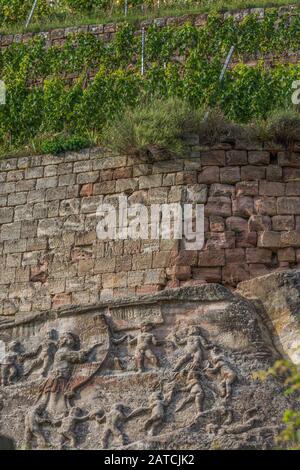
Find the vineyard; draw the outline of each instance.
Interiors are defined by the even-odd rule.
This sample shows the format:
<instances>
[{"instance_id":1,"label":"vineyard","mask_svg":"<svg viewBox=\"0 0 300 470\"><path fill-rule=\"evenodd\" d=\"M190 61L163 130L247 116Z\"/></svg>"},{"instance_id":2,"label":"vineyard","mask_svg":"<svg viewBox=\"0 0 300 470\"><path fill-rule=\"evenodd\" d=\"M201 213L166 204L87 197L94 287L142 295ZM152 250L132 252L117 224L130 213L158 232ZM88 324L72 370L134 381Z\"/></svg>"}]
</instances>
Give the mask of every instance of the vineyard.
<instances>
[{"instance_id":1,"label":"vineyard","mask_svg":"<svg viewBox=\"0 0 300 470\"><path fill-rule=\"evenodd\" d=\"M277 8L269 8L262 19L255 13L246 15L242 21L237 21L230 15L227 19L217 13L209 13L206 24L199 29L188 22L179 27L150 27L146 32L142 71L142 43L140 34L136 34L134 25L129 22L121 22L112 41L104 42L89 33L71 34L63 45L48 45L42 35L26 43L14 43L1 51L0 58L0 78L6 85L7 99L5 105L0 107L0 141L4 152L14 147L29 143L38 137L61 134L76 137L78 142L96 141L100 144L104 129L128 107L135 107L158 98L178 98L189 104L191 108L206 110L210 108L220 108L227 118L238 123L266 120L275 109L291 108L292 83L300 79L300 64L288 62L289 55L299 53L300 35L300 15L279 14ZM219 76L229 50L234 44L235 48L231 66L221 84ZM70 8L88 7L91 2L69 1L62 2ZM52 8L49 2L39 2L39 8ZM10 7L21 5L18 1L10 2ZM5 1L1 3L3 12L7 11ZM28 10L28 2L23 2L24 12Z\"/></svg>"}]
</instances>

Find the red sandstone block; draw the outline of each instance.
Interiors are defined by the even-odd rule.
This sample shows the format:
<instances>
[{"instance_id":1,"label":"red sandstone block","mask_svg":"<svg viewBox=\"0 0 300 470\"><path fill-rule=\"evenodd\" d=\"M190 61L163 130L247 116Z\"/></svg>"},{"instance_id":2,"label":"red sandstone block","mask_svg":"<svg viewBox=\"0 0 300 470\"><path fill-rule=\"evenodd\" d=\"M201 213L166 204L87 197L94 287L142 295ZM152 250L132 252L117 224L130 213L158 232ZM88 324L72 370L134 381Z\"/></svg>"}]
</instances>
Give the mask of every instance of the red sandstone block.
<instances>
[{"instance_id":1,"label":"red sandstone block","mask_svg":"<svg viewBox=\"0 0 300 470\"><path fill-rule=\"evenodd\" d=\"M266 151L249 151L248 154L248 161L250 165L269 165L270 161L270 153Z\"/></svg>"},{"instance_id":2,"label":"red sandstone block","mask_svg":"<svg viewBox=\"0 0 300 470\"><path fill-rule=\"evenodd\" d=\"M212 150L205 152L201 152L201 164L204 166L216 166L214 165L221 166L225 166L225 151L223 150Z\"/></svg>"},{"instance_id":3,"label":"red sandstone block","mask_svg":"<svg viewBox=\"0 0 300 470\"><path fill-rule=\"evenodd\" d=\"M252 264L256 263L271 264L272 258L272 251L268 249L260 248L247 248L246 251L246 259L247 263L252 263Z\"/></svg>"},{"instance_id":4,"label":"red sandstone block","mask_svg":"<svg viewBox=\"0 0 300 470\"><path fill-rule=\"evenodd\" d=\"M271 230L272 225L270 216L256 215L252 215L249 219L248 223L248 227L249 231L258 232L260 231Z\"/></svg>"},{"instance_id":5,"label":"red sandstone block","mask_svg":"<svg viewBox=\"0 0 300 470\"><path fill-rule=\"evenodd\" d=\"M290 215L285 216L279 215L278 216L274 216L272 219L272 227L274 231L286 231L293 230L295 227L295 223L294 216Z\"/></svg>"},{"instance_id":6,"label":"red sandstone block","mask_svg":"<svg viewBox=\"0 0 300 470\"><path fill-rule=\"evenodd\" d=\"M280 233L281 237L281 246L284 247L300 247L300 232L295 230L292 231L284 232L282 232Z\"/></svg>"},{"instance_id":7,"label":"red sandstone block","mask_svg":"<svg viewBox=\"0 0 300 470\"><path fill-rule=\"evenodd\" d=\"M283 170L283 181L286 182L300 181L300 167L299 169L297 168L284 167Z\"/></svg>"},{"instance_id":8,"label":"red sandstone block","mask_svg":"<svg viewBox=\"0 0 300 470\"><path fill-rule=\"evenodd\" d=\"M202 183L211 184L219 182L220 178L219 173L220 175L220 170L218 166L213 166L211 167L206 167L202 169L203 170L198 173L198 183Z\"/></svg>"},{"instance_id":9,"label":"red sandstone block","mask_svg":"<svg viewBox=\"0 0 300 470\"><path fill-rule=\"evenodd\" d=\"M269 181L282 181L282 176L283 172L281 167L276 165L269 165L266 170L267 171L266 178Z\"/></svg>"},{"instance_id":10,"label":"red sandstone block","mask_svg":"<svg viewBox=\"0 0 300 470\"><path fill-rule=\"evenodd\" d=\"M71 294L65 294L61 293L55 295L52 300L52 307L53 309L57 309L62 306L71 304Z\"/></svg>"},{"instance_id":11,"label":"red sandstone block","mask_svg":"<svg viewBox=\"0 0 300 470\"><path fill-rule=\"evenodd\" d=\"M201 267L199 268L193 268L193 270L192 274L193 278L202 281L213 282L217 282L217 283L221 282L222 276L221 271L221 267Z\"/></svg>"},{"instance_id":12,"label":"red sandstone block","mask_svg":"<svg viewBox=\"0 0 300 470\"><path fill-rule=\"evenodd\" d=\"M160 291L162 289L161 285L147 285L143 286L137 287L136 291L136 295L140 296L142 295L146 295L153 294Z\"/></svg>"},{"instance_id":13,"label":"red sandstone block","mask_svg":"<svg viewBox=\"0 0 300 470\"><path fill-rule=\"evenodd\" d=\"M247 165L248 162L247 157L247 152L244 150L230 150L226 152L226 164L229 165L235 166L236 165Z\"/></svg>"},{"instance_id":14,"label":"red sandstone block","mask_svg":"<svg viewBox=\"0 0 300 470\"><path fill-rule=\"evenodd\" d=\"M235 232L240 232L247 231L248 229L248 222L243 218L235 216L231 216L233 217L228 217L226 220L226 226L227 230Z\"/></svg>"},{"instance_id":15,"label":"red sandstone block","mask_svg":"<svg viewBox=\"0 0 300 470\"><path fill-rule=\"evenodd\" d=\"M241 180L250 181L257 181L265 179L266 173L266 169L263 167L247 165L248 166L245 166L241 167Z\"/></svg>"},{"instance_id":16,"label":"red sandstone block","mask_svg":"<svg viewBox=\"0 0 300 470\"><path fill-rule=\"evenodd\" d=\"M192 274L191 267L192 266L174 266L173 269L173 274L174 278L181 281L186 280L191 278L191 272Z\"/></svg>"},{"instance_id":17,"label":"red sandstone block","mask_svg":"<svg viewBox=\"0 0 300 470\"><path fill-rule=\"evenodd\" d=\"M132 178L132 167L120 167L122 168L118 168L113 171L113 179L121 179Z\"/></svg>"},{"instance_id":18,"label":"red sandstone block","mask_svg":"<svg viewBox=\"0 0 300 470\"><path fill-rule=\"evenodd\" d=\"M283 246L281 240L281 233L279 232L270 231L266 232L260 232L258 235L258 247L275 248L282 248Z\"/></svg>"},{"instance_id":19,"label":"red sandstone block","mask_svg":"<svg viewBox=\"0 0 300 470\"><path fill-rule=\"evenodd\" d=\"M83 197L88 197L92 196L93 192L93 185L92 183L88 183L83 185L80 191L80 196Z\"/></svg>"},{"instance_id":20,"label":"red sandstone block","mask_svg":"<svg viewBox=\"0 0 300 470\"><path fill-rule=\"evenodd\" d=\"M266 181L260 181L259 186L259 194L263 196L283 196L285 193L285 184L280 182Z\"/></svg>"},{"instance_id":21,"label":"red sandstone block","mask_svg":"<svg viewBox=\"0 0 300 470\"><path fill-rule=\"evenodd\" d=\"M295 181L291 182L288 182L286 185L286 196L300 196L300 181Z\"/></svg>"},{"instance_id":22,"label":"red sandstone block","mask_svg":"<svg viewBox=\"0 0 300 470\"><path fill-rule=\"evenodd\" d=\"M101 170L100 173L100 181L111 181L113 178L113 170L111 169L107 169L105 170Z\"/></svg>"},{"instance_id":23,"label":"red sandstone block","mask_svg":"<svg viewBox=\"0 0 300 470\"><path fill-rule=\"evenodd\" d=\"M241 180L240 168L238 167L225 167L220 169L220 179L221 183L235 184Z\"/></svg>"},{"instance_id":24,"label":"red sandstone block","mask_svg":"<svg viewBox=\"0 0 300 470\"><path fill-rule=\"evenodd\" d=\"M257 245L257 232L238 232L240 233L236 233L236 247L239 248L250 248Z\"/></svg>"},{"instance_id":25,"label":"red sandstone block","mask_svg":"<svg viewBox=\"0 0 300 470\"><path fill-rule=\"evenodd\" d=\"M195 171L184 171L176 173L176 185L189 184L196 184L197 182L197 172Z\"/></svg>"},{"instance_id":26,"label":"red sandstone block","mask_svg":"<svg viewBox=\"0 0 300 470\"><path fill-rule=\"evenodd\" d=\"M209 229L207 230L205 230L205 232L209 231L214 232L221 232L225 231L225 221L223 217L219 216L210 216L209 219Z\"/></svg>"},{"instance_id":27,"label":"red sandstone block","mask_svg":"<svg viewBox=\"0 0 300 470\"><path fill-rule=\"evenodd\" d=\"M258 182L256 181L243 181L236 184L236 193L237 197L244 196L254 196L258 195Z\"/></svg>"},{"instance_id":28,"label":"red sandstone block","mask_svg":"<svg viewBox=\"0 0 300 470\"><path fill-rule=\"evenodd\" d=\"M216 183L210 186L209 191L209 196L216 197L234 197L235 193L235 186L233 185Z\"/></svg>"},{"instance_id":29,"label":"red sandstone block","mask_svg":"<svg viewBox=\"0 0 300 470\"><path fill-rule=\"evenodd\" d=\"M205 207L205 215L210 216L216 216L227 217L231 216L232 212L232 208L231 199L228 197L209 197L207 203Z\"/></svg>"},{"instance_id":30,"label":"red sandstone block","mask_svg":"<svg viewBox=\"0 0 300 470\"><path fill-rule=\"evenodd\" d=\"M238 284L238 283L249 279L250 276L249 271L249 267L244 263L235 263L233 264L229 264L222 268L222 280L225 284L234 285Z\"/></svg>"},{"instance_id":31,"label":"red sandstone block","mask_svg":"<svg viewBox=\"0 0 300 470\"><path fill-rule=\"evenodd\" d=\"M256 212L261 215L275 216L277 213L277 199L274 197L261 196L263 197L258 197L254 199L254 207Z\"/></svg>"},{"instance_id":32,"label":"red sandstone block","mask_svg":"<svg viewBox=\"0 0 300 470\"><path fill-rule=\"evenodd\" d=\"M252 197L248 196L242 196L233 200L233 214L234 216L238 216L248 218L253 214L254 210L254 201Z\"/></svg>"},{"instance_id":33,"label":"red sandstone block","mask_svg":"<svg viewBox=\"0 0 300 470\"><path fill-rule=\"evenodd\" d=\"M176 259L174 255L169 262L178 266L197 266L198 256L198 251L194 250L181 250L176 257ZM161 253L158 253L157 256L160 256ZM170 263L169 266L171 265Z\"/></svg>"},{"instance_id":34,"label":"red sandstone block","mask_svg":"<svg viewBox=\"0 0 300 470\"><path fill-rule=\"evenodd\" d=\"M224 266L225 264L225 254L224 249L210 248L212 249L207 249L200 251L199 250L198 259L198 266L201 267L205 267Z\"/></svg>"},{"instance_id":35,"label":"red sandstone block","mask_svg":"<svg viewBox=\"0 0 300 470\"><path fill-rule=\"evenodd\" d=\"M277 199L277 208L278 214L287 214L296 215L300 214L300 197L282 197Z\"/></svg>"},{"instance_id":36,"label":"red sandstone block","mask_svg":"<svg viewBox=\"0 0 300 470\"><path fill-rule=\"evenodd\" d=\"M271 272L272 269L267 267L265 264L262 264L259 263L255 264L249 264L249 270L250 276L251 278L256 277L263 276Z\"/></svg>"},{"instance_id":37,"label":"red sandstone block","mask_svg":"<svg viewBox=\"0 0 300 470\"><path fill-rule=\"evenodd\" d=\"M234 248L235 246L235 236L234 232L229 232L217 233L215 232L211 233L211 232L207 234L207 238L206 247L207 249L212 248L222 249L223 248Z\"/></svg>"},{"instance_id":38,"label":"red sandstone block","mask_svg":"<svg viewBox=\"0 0 300 470\"><path fill-rule=\"evenodd\" d=\"M279 249L277 253L278 257L278 260L281 262L285 261L288 262L295 262L296 260L296 252L294 248L290 247L287 248Z\"/></svg>"},{"instance_id":39,"label":"red sandstone block","mask_svg":"<svg viewBox=\"0 0 300 470\"><path fill-rule=\"evenodd\" d=\"M245 258L245 250L242 248L235 248L231 249L226 249L225 252L226 264L230 264L239 263L243 262Z\"/></svg>"},{"instance_id":40,"label":"red sandstone block","mask_svg":"<svg viewBox=\"0 0 300 470\"><path fill-rule=\"evenodd\" d=\"M287 167L300 168L300 154L294 152L287 151L283 152L279 152L278 155L278 159L279 165L283 167Z\"/></svg>"}]
</instances>

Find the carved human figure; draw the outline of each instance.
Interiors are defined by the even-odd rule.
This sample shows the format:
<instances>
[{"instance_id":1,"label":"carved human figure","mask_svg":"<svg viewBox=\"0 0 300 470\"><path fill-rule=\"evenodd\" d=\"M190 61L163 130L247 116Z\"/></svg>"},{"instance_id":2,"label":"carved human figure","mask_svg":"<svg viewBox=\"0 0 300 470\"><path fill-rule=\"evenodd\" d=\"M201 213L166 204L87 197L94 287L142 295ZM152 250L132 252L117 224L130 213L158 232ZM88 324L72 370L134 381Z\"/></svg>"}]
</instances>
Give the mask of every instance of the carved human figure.
<instances>
[{"instance_id":1,"label":"carved human figure","mask_svg":"<svg viewBox=\"0 0 300 470\"><path fill-rule=\"evenodd\" d=\"M226 399L230 397L231 392L232 388L232 384L236 381L237 377L236 373L232 369L227 362L217 346L214 346L211 351L210 355L210 359L211 365L209 365L204 369L208 376L218 374L219 381L218 384L218 389L221 397Z\"/></svg>"},{"instance_id":2,"label":"carved human figure","mask_svg":"<svg viewBox=\"0 0 300 470\"><path fill-rule=\"evenodd\" d=\"M124 424L128 417L125 413L125 406L121 403L114 404L109 412L103 412L103 414L99 416L97 413L95 416L96 422L99 424L105 423L103 432L102 445L104 449L108 448L109 442L109 437L115 438L119 438L123 445L127 444L128 438L123 429Z\"/></svg>"},{"instance_id":3,"label":"carved human figure","mask_svg":"<svg viewBox=\"0 0 300 470\"><path fill-rule=\"evenodd\" d=\"M186 338L178 339L175 335L176 343L179 345L185 345L184 355L177 363L174 368L174 372L178 372L182 367L188 364L191 369L199 370L201 368L203 359L203 354L202 350L207 343L206 339L200 334L200 329L196 326L193 325L188 328L188 333Z\"/></svg>"},{"instance_id":4,"label":"carved human figure","mask_svg":"<svg viewBox=\"0 0 300 470\"><path fill-rule=\"evenodd\" d=\"M44 423L45 424L50 423L49 419L45 416L45 404L38 404L28 411L25 417L25 444L27 448L30 448L32 444L32 440L35 439L38 447L47 447L48 445L47 439L44 431L42 427Z\"/></svg>"},{"instance_id":5,"label":"carved human figure","mask_svg":"<svg viewBox=\"0 0 300 470\"><path fill-rule=\"evenodd\" d=\"M74 364L83 363L88 360L88 355L98 346L103 343L98 343L86 350L76 350L76 337L70 332L66 332L61 337L58 343L58 348L54 358L52 370L49 376L41 386L39 391L40 393L39 398L41 398L54 410L63 414L68 408L67 398L73 393L69 383L72 373Z\"/></svg>"},{"instance_id":6,"label":"carved human figure","mask_svg":"<svg viewBox=\"0 0 300 470\"><path fill-rule=\"evenodd\" d=\"M145 359L147 358L154 366L159 367L159 362L157 356L153 353L152 347L157 345L158 342L154 334L150 333L153 327L153 324L148 322L142 322L140 329L140 333L136 337L129 340L129 344L136 344L135 355L135 361L136 367L139 372L143 372L145 368Z\"/></svg>"},{"instance_id":7,"label":"carved human figure","mask_svg":"<svg viewBox=\"0 0 300 470\"><path fill-rule=\"evenodd\" d=\"M46 376L50 368L53 363L55 354L57 349L57 344L54 340L54 336L55 330L52 329L47 331L46 336L41 345L33 351L26 353L22 355L22 360L24 361L33 357L36 357L31 363L28 369L24 373L25 377L29 376L33 370L37 368L42 367L41 375Z\"/></svg>"},{"instance_id":8,"label":"carved human figure","mask_svg":"<svg viewBox=\"0 0 300 470\"><path fill-rule=\"evenodd\" d=\"M201 414L204 397L204 393L200 379L199 373L192 370L188 372L186 386L180 389L183 392L188 392L188 396L179 404L175 411L178 412L182 410L188 403L194 402L195 404L198 415Z\"/></svg>"},{"instance_id":9,"label":"carved human figure","mask_svg":"<svg viewBox=\"0 0 300 470\"><path fill-rule=\"evenodd\" d=\"M148 434L152 436L156 435L159 429L165 420L166 413L166 409L172 400L173 394L173 390L165 397L162 392L158 391L151 393L147 406L138 408L132 412L129 416L130 419L142 413L150 413L150 417L145 423L144 427L145 431L148 431Z\"/></svg>"},{"instance_id":10,"label":"carved human figure","mask_svg":"<svg viewBox=\"0 0 300 470\"><path fill-rule=\"evenodd\" d=\"M20 377L20 369L19 360L20 350L19 352L20 347L20 343L17 341L12 341L8 346L7 351L1 364L1 382L2 386L6 386L14 384Z\"/></svg>"},{"instance_id":11,"label":"carved human figure","mask_svg":"<svg viewBox=\"0 0 300 470\"><path fill-rule=\"evenodd\" d=\"M90 418L90 414L82 415L82 410L78 407L72 407L61 420L57 420L55 424L60 424L60 428L59 428L58 432L60 436L60 445L62 449L66 445L66 441L70 442L72 448L76 448L77 442L76 426L80 423L86 421Z\"/></svg>"}]
</instances>

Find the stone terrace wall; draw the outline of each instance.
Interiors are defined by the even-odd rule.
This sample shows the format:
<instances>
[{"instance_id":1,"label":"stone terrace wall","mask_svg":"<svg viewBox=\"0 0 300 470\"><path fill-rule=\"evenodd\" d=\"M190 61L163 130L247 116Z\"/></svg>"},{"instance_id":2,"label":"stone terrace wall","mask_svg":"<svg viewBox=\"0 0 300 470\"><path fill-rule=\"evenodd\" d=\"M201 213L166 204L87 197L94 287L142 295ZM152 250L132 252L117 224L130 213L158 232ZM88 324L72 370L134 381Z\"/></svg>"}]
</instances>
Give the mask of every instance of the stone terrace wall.
<instances>
[{"instance_id":1,"label":"stone terrace wall","mask_svg":"<svg viewBox=\"0 0 300 470\"><path fill-rule=\"evenodd\" d=\"M155 163L140 163L131 157L109 155L100 149L58 156L47 155L3 160L0 165L0 324L8 316L25 315L73 304L93 304L100 300L114 297L150 293L168 287L206 282L217 282L235 286L238 282L275 270L300 265L300 151L288 152L281 149L249 148L237 143L233 146L225 143L210 149L200 148L198 137L190 136L191 158L159 161ZM130 202L155 203L194 201L205 204L205 249L200 251L182 251L179 241L137 241L127 240L103 242L96 238L97 218L95 212L100 202L112 202L115 196L123 193L128 194Z\"/></svg>"},{"instance_id":2,"label":"stone terrace wall","mask_svg":"<svg viewBox=\"0 0 300 470\"><path fill-rule=\"evenodd\" d=\"M112 40L118 28L118 23L108 23L106 24L85 25L78 27L72 27L53 29L49 31L39 32L30 32L4 35L0 35L0 48L5 48L15 42L20 42L25 43L37 36L44 37L48 46L55 45L63 45L69 35L80 33L91 33L106 43ZM207 14L191 14L182 16L157 18L136 22L136 35L141 34L141 29L154 25L158 27L173 26L178 26L189 22L197 27L203 26L207 20ZM233 16L237 21L240 21L249 14L257 14L259 18L263 19L267 8L246 8L241 10L224 12L223 17ZM299 14L300 6L296 4L277 8L279 15L290 14L291 16Z\"/></svg>"}]
</instances>

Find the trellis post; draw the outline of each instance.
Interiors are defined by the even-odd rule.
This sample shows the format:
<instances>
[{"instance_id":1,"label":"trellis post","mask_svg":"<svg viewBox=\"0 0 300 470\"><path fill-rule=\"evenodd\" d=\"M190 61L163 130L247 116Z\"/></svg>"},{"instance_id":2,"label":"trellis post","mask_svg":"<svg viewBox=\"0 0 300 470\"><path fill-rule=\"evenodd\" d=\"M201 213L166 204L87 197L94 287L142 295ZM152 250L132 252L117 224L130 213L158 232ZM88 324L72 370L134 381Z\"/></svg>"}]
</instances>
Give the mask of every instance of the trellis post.
<instances>
[{"instance_id":1,"label":"trellis post","mask_svg":"<svg viewBox=\"0 0 300 470\"><path fill-rule=\"evenodd\" d=\"M145 29L143 26L142 31L142 50L141 67L141 75L143 76L145 72Z\"/></svg>"},{"instance_id":2,"label":"trellis post","mask_svg":"<svg viewBox=\"0 0 300 470\"><path fill-rule=\"evenodd\" d=\"M27 18L25 25L25 29L27 29L31 21L35 11L37 4L38 0L34 0L34 2Z\"/></svg>"}]
</instances>

